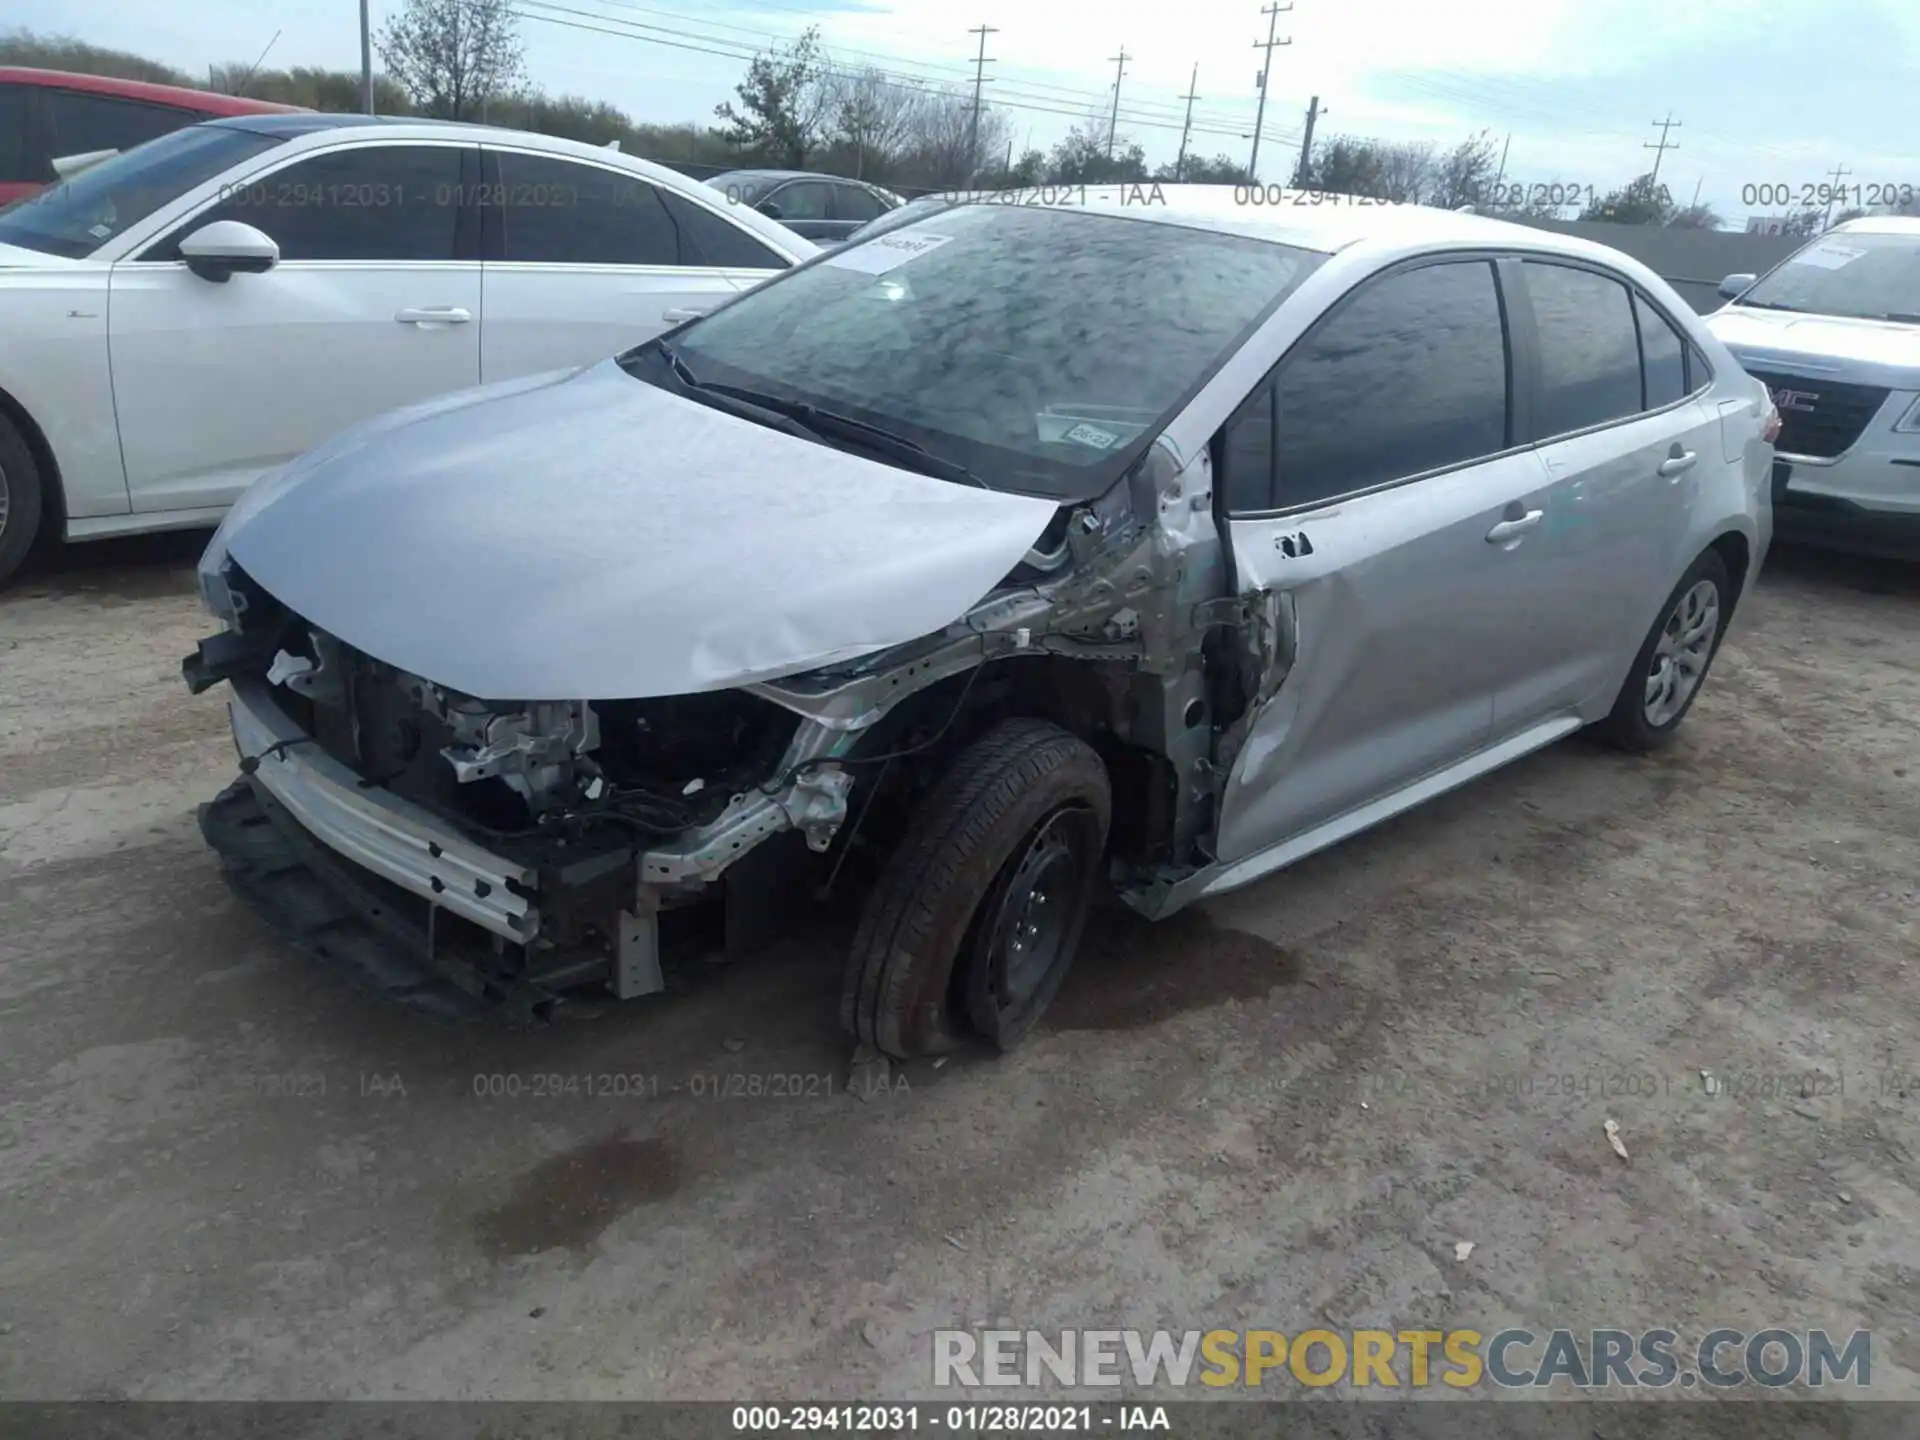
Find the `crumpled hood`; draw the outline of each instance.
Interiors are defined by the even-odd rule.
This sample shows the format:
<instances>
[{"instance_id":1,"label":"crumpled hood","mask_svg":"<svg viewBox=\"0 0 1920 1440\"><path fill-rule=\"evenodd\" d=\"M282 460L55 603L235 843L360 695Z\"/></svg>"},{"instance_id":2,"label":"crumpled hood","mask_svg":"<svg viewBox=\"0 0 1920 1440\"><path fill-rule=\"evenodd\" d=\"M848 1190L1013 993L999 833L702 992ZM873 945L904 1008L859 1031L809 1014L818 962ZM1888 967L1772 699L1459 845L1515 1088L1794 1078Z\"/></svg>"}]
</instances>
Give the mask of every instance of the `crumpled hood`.
<instances>
[{"instance_id":1,"label":"crumpled hood","mask_svg":"<svg viewBox=\"0 0 1920 1440\"><path fill-rule=\"evenodd\" d=\"M1708 326L1746 368L1767 369L1780 364L1795 373L1830 376L1848 382L1876 385L1898 390L1920 390L1920 326L1874 320L1793 313L1730 305L1708 316Z\"/></svg>"},{"instance_id":2,"label":"crumpled hood","mask_svg":"<svg viewBox=\"0 0 1920 1440\"><path fill-rule=\"evenodd\" d=\"M492 700L640 698L726 688L856 657L934 632L965 613L1022 559L1056 512L1054 503L926 478L760 426L638 382L610 361L580 371L525 379L428 402L348 430L245 492L210 546L203 570L228 553L261 587L310 622L373 657L466 694Z\"/></svg>"}]
</instances>

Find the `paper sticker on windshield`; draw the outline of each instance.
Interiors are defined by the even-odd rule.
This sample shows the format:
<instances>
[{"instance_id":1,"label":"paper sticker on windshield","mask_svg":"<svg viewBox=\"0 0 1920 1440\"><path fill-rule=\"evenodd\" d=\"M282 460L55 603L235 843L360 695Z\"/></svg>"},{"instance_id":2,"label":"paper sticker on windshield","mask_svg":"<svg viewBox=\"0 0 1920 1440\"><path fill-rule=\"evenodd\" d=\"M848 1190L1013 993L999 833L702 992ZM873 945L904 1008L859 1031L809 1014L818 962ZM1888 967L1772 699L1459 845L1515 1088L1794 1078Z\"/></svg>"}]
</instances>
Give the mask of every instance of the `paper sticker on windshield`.
<instances>
[{"instance_id":1,"label":"paper sticker on windshield","mask_svg":"<svg viewBox=\"0 0 1920 1440\"><path fill-rule=\"evenodd\" d=\"M917 233L896 233L884 235L833 254L822 264L875 275L883 274L930 251L949 243L951 236Z\"/></svg>"},{"instance_id":2,"label":"paper sticker on windshield","mask_svg":"<svg viewBox=\"0 0 1920 1440\"><path fill-rule=\"evenodd\" d=\"M1065 442L1078 444L1104 450L1116 444L1120 437L1115 433L1094 425L1082 422L1065 431L1061 438Z\"/></svg>"},{"instance_id":3,"label":"paper sticker on windshield","mask_svg":"<svg viewBox=\"0 0 1920 1440\"><path fill-rule=\"evenodd\" d=\"M1866 250L1835 243L1829 243L1813 247L1798 257L1796 263L1832 270L1841 268L1864 255Z\"/></svg>"},{"instance_id":4,"label":"paper sticker on windshield","mask_svg":"<svg viewBox=\"0 0 1920 1440\"><path fill-rule=\"evenodd\" d=\"M97 223L90 227L88 233L96 238L104 240L112 235L112 227L104 223Z\"/></svg>"}]
</instances>

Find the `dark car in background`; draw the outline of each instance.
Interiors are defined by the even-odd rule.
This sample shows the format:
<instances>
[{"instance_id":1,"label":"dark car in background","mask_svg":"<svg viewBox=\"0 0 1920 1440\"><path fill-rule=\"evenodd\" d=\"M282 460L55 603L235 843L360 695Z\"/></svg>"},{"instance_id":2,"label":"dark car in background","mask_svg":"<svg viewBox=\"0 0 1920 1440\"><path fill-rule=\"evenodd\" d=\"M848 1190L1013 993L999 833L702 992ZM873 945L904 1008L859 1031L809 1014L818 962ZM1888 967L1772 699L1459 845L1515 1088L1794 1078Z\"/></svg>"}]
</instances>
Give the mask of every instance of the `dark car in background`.
<instances>
[{"instance_id":1,"label":"dark car in background","mask_svg":"<svg viewBox=\"0 0 1920 1440\"><path fill-rule=\"evenodd\" d=\"M724 172L705 182L726 194L729 202L749 205L805 238L819 242L839 241L902 204L900 197L865 182L816 173L781 170L753 169Z\"/></svg>"},{"instance_id":2,"label":"dark car in background","mask_svg":"<svg viewBox=\"0 0 1920 1440\"><path fill-rule=\"evenodd\" d=\"M0 67L0 205L9 204L62 178L54 161L131 149L151 139L211 118L297 110L292 106L166 85L25 67Z\"/></svg>"}]
</instances>

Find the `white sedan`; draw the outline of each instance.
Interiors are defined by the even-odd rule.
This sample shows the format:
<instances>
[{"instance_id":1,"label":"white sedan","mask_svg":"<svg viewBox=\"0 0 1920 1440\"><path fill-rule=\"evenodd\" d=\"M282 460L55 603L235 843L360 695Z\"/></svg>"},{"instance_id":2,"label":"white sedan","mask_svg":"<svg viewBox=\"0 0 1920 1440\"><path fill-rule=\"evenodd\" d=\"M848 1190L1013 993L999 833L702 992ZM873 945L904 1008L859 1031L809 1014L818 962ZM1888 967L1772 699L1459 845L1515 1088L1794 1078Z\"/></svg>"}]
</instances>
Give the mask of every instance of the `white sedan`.
<instances>
[{"instance_id":1,"label":"white sedan","mask_svg":"<svg viewBox=\"0 0 1920 1440\"><path fill-rule=\"evenodd\" d=\"M614 151L529 133L446 123L293 113L217 120L163 136L0 212L0 582L15 569L43 527L61 526L67 540L214 524L248 483L353 422L443 392L591 362L628 348L817 253L814 244L681 174Z\"/></svg>"}]
</instances>

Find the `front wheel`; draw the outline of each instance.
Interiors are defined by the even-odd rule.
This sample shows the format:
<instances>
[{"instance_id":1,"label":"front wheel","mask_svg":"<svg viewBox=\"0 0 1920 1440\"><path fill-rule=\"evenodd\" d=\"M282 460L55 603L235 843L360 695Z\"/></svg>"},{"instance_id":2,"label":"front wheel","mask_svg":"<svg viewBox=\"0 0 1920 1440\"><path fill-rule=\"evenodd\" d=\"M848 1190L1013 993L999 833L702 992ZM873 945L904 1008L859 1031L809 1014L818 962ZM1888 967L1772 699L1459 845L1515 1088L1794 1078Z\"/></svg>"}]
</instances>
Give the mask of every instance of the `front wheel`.
<instances>
[{"instance_id":1,"label":"front wheel","mask_svg":"<svg viewBox=\"0 0 1920 1440\"><path fill-rule=\"evenodd\" d=\"M1640 650L1610 714L1594 728L1600 738L1624 750L1645 754L1669 742L1696 700L1720 643L1733 598L1726 566L1715 550L1702 553L1678 584Z\"/></svg>"},{"instance_id":2,"label":"front wheel","mask_svg":"<svg viewBox=\"0 0 1920 1440\"><path fill-rule=\"evenodd\" d=\"M858 1040L900 1059L952 1050L972 1032L1007 1051L1027 1035L1057 991L1077 950L1099 876L1111 811L1109 780L1096 752L1051 722L1017 718L998 725L960 754L914 815L869 897L850 955L842 1001L842 1021Z\"/></svg>"}]
</instances>

